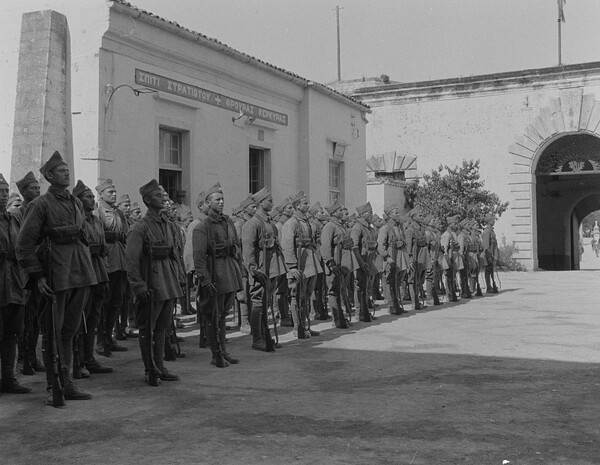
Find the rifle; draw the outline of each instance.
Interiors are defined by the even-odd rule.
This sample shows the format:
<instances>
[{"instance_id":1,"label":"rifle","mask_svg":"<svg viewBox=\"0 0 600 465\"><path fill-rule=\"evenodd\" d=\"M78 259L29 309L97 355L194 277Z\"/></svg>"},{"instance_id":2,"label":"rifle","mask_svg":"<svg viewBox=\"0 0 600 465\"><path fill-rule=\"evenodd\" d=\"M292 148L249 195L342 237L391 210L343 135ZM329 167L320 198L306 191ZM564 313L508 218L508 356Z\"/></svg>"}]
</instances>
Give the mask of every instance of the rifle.
<instances>
[{"instance_id":1,"label":"rifle","mask_svg":"<svg viewBox=\"0 0 600 465\"><path fill-rule=\"evenodd\" d=\"M271 293L271 286L269 273L270 261L272 257L267 248L267 237L263 237L262 249L263 255L263 271L264 277L262 302L261 323L265 330L265 340L266 350L270 352L274 351L276 342L272 338L268 322L268 310ZM278 339L278 335L276 327L276 320L274 316L274 309L273 312L273 322L277 339ZM265 235L270 233L264 233Z\"/></svg>"},{"instance_id":2,"label":"rifle","mask_svg":"<svg viewBox=\"0 0 600 465\"><path fill-rule=\"evenodd\" d=\"M302 248L302 236L298 240L298 245L296 249L296 254L298 262L298 270L300 274L300 277L296 286L296 294L298 318L297 327L298 337L304 337L304 334L310 330L310 317L305 315L307 311L306 306L306 278L304 273L306 254L303 253Z\"/></svg>"},{"instance_id":3,"label":"rifle","mask_svg":"<svg viewBox=\"0 0 600 465\"><path fill-rule=\"evenodd\" d=\"M65 401L63 388L60 375L60 356L57 342L56 319L56 314L57 300L54 291L51 296L47 318L51 318L49 335L51 340L52 372L52 406L57 408L66 406ZM52 268L51 259L52 261L51 249L52 249L50 236L46 238L47 247L48 285L53 290Z\"/></svg>"}]
</instances>

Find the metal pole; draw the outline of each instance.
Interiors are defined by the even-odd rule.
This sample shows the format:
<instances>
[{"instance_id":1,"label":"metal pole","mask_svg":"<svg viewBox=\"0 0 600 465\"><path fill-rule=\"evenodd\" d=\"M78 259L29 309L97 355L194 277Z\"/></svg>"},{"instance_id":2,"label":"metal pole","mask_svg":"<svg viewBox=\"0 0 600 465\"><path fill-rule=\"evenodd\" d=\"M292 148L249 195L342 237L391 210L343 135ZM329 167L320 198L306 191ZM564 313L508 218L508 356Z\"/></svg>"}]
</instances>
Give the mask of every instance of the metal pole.
<instances>
[{"instance_id":1,"label":"metal pole","mask_svg":"<svg viewBox=\"0 0 600 465\"><path fill-rule=\"evenodd\" d=\"M558 66L562 66L561 47L562 49L561 42L561 20L559 17L558 22Z\"/></svg>"},{"instance_id":2,"label":"metal pole","mask_svg":"<svg viewBox=\"0 0 600 465\"><path fill-rule=\"evenodd\" d=\"M341 81L341 62L340 41L340 24L339 11L340 9L339 4L336 8L337 31L337 77L338 81Z\"/></svg>"}]
</instances>

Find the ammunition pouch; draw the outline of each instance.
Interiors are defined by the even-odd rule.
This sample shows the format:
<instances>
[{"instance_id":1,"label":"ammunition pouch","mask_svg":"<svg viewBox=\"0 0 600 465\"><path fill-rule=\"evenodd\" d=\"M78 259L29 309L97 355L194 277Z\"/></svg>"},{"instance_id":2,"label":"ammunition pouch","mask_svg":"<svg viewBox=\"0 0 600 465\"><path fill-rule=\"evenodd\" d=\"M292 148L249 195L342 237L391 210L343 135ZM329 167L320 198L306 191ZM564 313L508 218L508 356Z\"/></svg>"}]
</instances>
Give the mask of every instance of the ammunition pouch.
<instances>
[{"instance_id":1,"label":"ammunition pouch","mask_svg":"<svg viewBox=\"0 0 600 465\"><path fill-rule=\"evenodd\" d=\"M89 249L92 256L99 256L103 254L103 244L99 244L89 244Z\"/></svg>"},{"instance_id":2,"label":"ammunition pouch","mask_svg":"<svg viewBox=\"0 0 600 465\"><path fill-rule=\"evenodd\" d=\"M53 242L59 245L67 245L82 241L83 235L80 226L76 225L68 225L70 226L55 227L51 228L49 227L43 229L42 235L49 238Z\"/></svg>"},{"instance_id":3,"label":"ammunition pouch","mask_svg":"<svg viewBox=\"0 0 600 465\"><path fill-rule=\"evenodd\" d=\"M105 230L105 239L107 243L113 243L120 242L124 244L126 243L126 234L122 232L113 231L109 231Z\"/></svg>"},{"instance_id":4,"label":"ammunition pouch","mask_svg":"<svg viewBox=\"0 0 600 465\"><path fill-rule=\"evenodd\" d=\"M353 247L354 243L352 239L352 238L347 237L349 238L344 238L340 243L341 246L343 250L351 250Z\"/></svg>"},{"instance_id":5,"label":"ammunition pouch","mask_svg":"<svg viewBox=\"0 0 600 465\"><path fill-rule=\"evenodd\" d=\"M308 248L312 246L313 246L313 241L309 238L300 237L298 240L298 245L303 248Z\"/></svg>"},{"instance_id":6,"label":"ammunition pouch","mask_svg":"<svg viewBox=\"0 0 600 465\"><path fill-rule=\"evenodd\" d=\"M233 245L226 245L222 246L216 246L215 249L215 258L222 258L231 257L235 256L236 252L236 247Z\"/></svg>"},{"instance_id":7,"label":"ammunition pouch","mask_svg":"<svg viewBox=\"0 0 600 465\"><path fill-rule=\"evenodd\" d=\"M172 246L165 245L161 246L156 245L150 247L150 252L152 259L158 260L162 260L175 257Z\"/></svg>"},{"instance_id":8,"label":"ammunition pouch","mask_svg":"<svg viewBox=\"0 0 600 465\"><path fill-rule=\"evenodd\" d=\"M398 239L397 239L394 244L394 248L398 250L399 249L403 248L406 244L404 240Z\"/></svg>"},{"instance_id":9,"label":"ammunition pouch","mask_svg":"<svg viewBox=\"0 0 600 465\"><path fill-rule=\"evenodd\" d=\"M17 262L15 251L13 250L5 251L7 250L0 250L0 262L9 261L15 263Z\"/></svg>"},{"instance_id":10,"label":"ammunition pouch","mask_svg":"<svg viewBox=\"0 0 600 465\"><path fill-rule=\"evenodd\" d=\"M259 242L259 246L262 250L262 248L271 249L275 246L275 239L272 234L268 233L266 233L260 238Z\"/></svg>"},{"instance_id":11,"label":"ammunition pouch","mask_svg":"<svg viewBox=\"0 0 600 465\"><path fill-rule=\"evenodd\" d=\"M426 246L427 244L427 240L424 238L420 238L416 240L417 247L421 248Z\"/></svg>"},{"instance_id":12,"label":"ammunition pouch","mask_svg":"<svg viewBox=\"0 0 600 465\"><path fill-rule=\"evenodd\" d=\"M458 251L460 250L460 246L457 242L453 242L452 244L451 242L451 249L454 251Z\"/></svg>"},{"instance_id":13,"label":"ammunition pouch","mask_svg":"<svg viewBox=\"0 0 600 465\"><path fill-rule=\"evenodd\" d=\"M476 246L468 246L468 249L467 247L468 252L476 252L474 253L478 252L478 247Z\"/></svg>"}]
</instances>

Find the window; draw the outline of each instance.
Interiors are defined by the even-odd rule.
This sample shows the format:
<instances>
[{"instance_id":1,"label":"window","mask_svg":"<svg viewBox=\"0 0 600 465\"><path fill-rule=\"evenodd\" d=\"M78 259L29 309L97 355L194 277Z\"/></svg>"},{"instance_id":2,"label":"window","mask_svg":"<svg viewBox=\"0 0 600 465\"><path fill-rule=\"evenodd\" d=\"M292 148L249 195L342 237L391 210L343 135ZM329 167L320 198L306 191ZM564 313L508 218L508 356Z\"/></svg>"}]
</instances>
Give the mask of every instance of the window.
<instances>
[{"instance_id":1,"label":"window","mask_svg":"<svg viewBox=\"0 0 600 465\"><path fill-rule=\"evenodd\" d=\"M249 149L249 192L253 194L269 184L270 178L270 151L266 149L251 147Z\"/></svg>"},{"instance_id":2,"label":"window","mask_svg":"<svg viewBox=\"0 0 600 465\"><path fill-rule=\"evenodd\" d=\"M182 132L175 131L170 129L160 128L159 131L159 182L164 188L171 199L175 199L175 191L182 188L182 169L183 165Z\"/></svg>"},{"instance_id":3,"label":"window","mask_svg":"<svg viewBox=\"0 0 600 465\"><path fill-rule=\"evenodd\" d=\"M344 184L343 163L332 160L329 161L329 201L331 205L337 201L343 204L344 200Z\"/></svg>"}]
</instances>

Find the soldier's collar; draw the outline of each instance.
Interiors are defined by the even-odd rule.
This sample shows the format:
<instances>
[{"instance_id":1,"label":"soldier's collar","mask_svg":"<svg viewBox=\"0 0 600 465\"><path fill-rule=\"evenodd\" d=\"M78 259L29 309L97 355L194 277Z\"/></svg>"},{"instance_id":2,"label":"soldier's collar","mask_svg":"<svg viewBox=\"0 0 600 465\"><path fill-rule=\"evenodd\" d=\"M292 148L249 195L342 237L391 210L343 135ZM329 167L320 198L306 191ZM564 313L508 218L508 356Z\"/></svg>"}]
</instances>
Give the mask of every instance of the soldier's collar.
<instances>
[{"instance_id":1,"label":"soldier's collar","mask_svg":"<svg viewBox=\"0 0 600 465\"><path fill-rule=\"evenodd\" d=\"M49 185L48 192L50 193L56 197L62 199L69 199L71 195L68 189L62 189L55 187L51 185L50 187Z\"/></svg>"}]
</instances>

